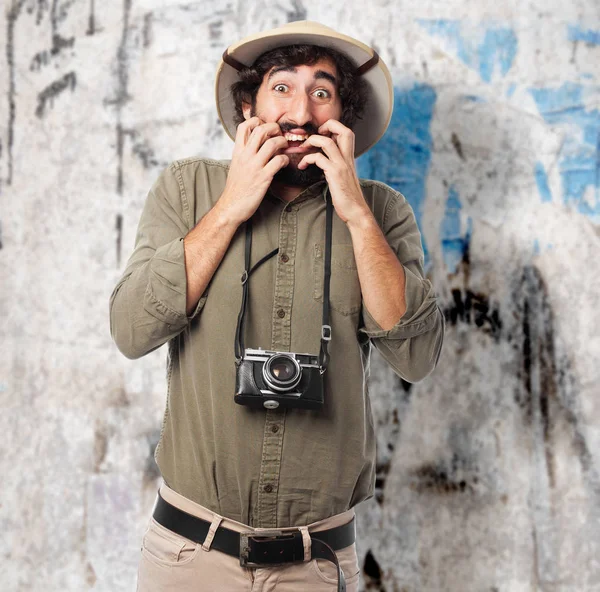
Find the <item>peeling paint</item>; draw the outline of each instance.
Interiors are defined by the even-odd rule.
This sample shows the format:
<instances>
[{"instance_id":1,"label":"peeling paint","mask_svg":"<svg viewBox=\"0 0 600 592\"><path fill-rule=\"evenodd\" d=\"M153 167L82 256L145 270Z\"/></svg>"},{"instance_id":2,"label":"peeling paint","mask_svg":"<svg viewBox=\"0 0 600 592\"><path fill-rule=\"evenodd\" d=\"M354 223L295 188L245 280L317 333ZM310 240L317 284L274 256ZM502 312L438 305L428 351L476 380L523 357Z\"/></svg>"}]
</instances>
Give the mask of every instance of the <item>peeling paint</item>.
<instances>
[{"instance_id":1,"label":"peeling paint","mask_svg":"<svg viewBox=\"0 0 600 592\"><path fill-rule=\"evenodd\" d=\"M412 207L419 227L421 227L425 197L425 186L432 150L432 141L430 127L436 100L436 93L432 87L422 84L416 84L408 89L394 89L394 108L389 128L383 138L370 150L357 160L357 170L360 177L382 181L403 194ZM423 237L423 244L426 267L429 260L426 242Z\"/></svg>"},{"instance_id":2,"label":"peeling paint","mask_svg":"<svg viewBox=\"0 0 600 592\"><path fill-rule=\"evenodd\" d=\"M574 206L580 213L600 224L600 110L588 107L586 97L600 92L600 87L585 88L579 84L567 82L557 88L533 88L529 91L534 98L541 115L548 124L561 129L565 136L559 156L558 164L562 182L564 204Z\"/></svg>"},{"instance_id":3,"label":"peeling paint","mask_svg":"<svg viewBox=\"0 0 600 592\"><path fill-rule=\"evenodd\" d=\"M473 225L471 217L462 214L462 205L458 193L454 187L450 187L446 201L445 214L441 223L440 236L444 261L448 272L452 274L456 273L459 265L463 260L468 259L469 249Z\"/></svg>"},{"instance_id":4,"label":"peeling paint","mask_svg":"<svg viewBox=\"0 0 600 592\"><path fill-rule=\"evenodd\" d=\"M448 50L465 64L477 71L485 82L491 82L494 76L504 77L508 73L512 66L518 50L518 40L513 28L497 24L486 23L469 26L466 21L442 19L436 20L420 19L417 21L431 36L440 38L448 44Z\"/></svg>"},{"instance_id":5,"label":"peeling paint","mask_svg":"<svg viewBox=\"0 0 600 592\"><path fill-rule=\"evenodd\" d=\"M591 45L600 45L600 30L589 29L585 29L582 25L568 25L568 39L573 42L581 41Z\"/></svg>"}]
</instances>

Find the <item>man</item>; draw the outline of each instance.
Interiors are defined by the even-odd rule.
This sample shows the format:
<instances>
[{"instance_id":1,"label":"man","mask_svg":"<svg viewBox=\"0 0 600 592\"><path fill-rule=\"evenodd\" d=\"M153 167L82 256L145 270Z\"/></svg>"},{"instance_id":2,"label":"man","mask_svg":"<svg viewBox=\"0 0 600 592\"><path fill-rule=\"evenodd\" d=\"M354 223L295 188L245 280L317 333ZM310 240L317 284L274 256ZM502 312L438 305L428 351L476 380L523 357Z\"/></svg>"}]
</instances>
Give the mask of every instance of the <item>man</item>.
<instances>
[{"instance_id":1,"label":"man","mask_svg":"<svg viewBox=\"0 0 600 592\"><path fill-rule=\"evenodd\" d=\"M281 590L358 590L359 570L354 541L354 506L373 495L375 470L375 439L366 382L371 343L401 377L412 382L423 379L437 364L445 327L430 282L424 278L420 235L411 209L402 195L381 183L357 178L354 159L381 138L391 118L393 89L387 68L370 47L319 24L303 20L247 38L226 50L216 80L218 115L235 143L231 162L194 158L172 163L150 190L140 221L135 249L111 298L111 334L126 357L137 359L168 341L167 404L156 460L164 479L150 525L144 537L138 582L138 591L191 590ZM293 388L284 386L293 374L300 383Z\"/></svg>"}]
</instances>

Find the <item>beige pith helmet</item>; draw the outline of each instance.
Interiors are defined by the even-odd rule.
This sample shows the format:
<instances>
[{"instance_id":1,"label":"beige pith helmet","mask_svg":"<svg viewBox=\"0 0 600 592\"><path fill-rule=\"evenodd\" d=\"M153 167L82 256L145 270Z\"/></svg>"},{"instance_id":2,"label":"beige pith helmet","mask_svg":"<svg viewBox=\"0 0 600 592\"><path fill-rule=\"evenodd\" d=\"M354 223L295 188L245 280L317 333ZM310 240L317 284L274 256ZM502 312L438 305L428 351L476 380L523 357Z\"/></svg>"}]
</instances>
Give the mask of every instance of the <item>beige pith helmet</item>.
<instances>
[{"instance_id":1,"label":"beige pith helmet","mask_svg":"<svg viewBox=\"0 0 600 592\"><path fill-rule=\"evenodd\" d=\"M373 49L359 41L314 21L295 21L274 29L251 35L228 47L225 51L217 69L215 88L218 115L228 135L234 140L236 133L234 100L230 91L232 84L238 81L238 69L252 65L256 59L265 52L278 47L296 44L309 44L333 48L344 54L357 66L368 86L368 98L362 118L353 125L355 136L355 158L367 151L383 136L390 122L393 106L393 87L389 70Z\"/></svg>"}]
</instances>

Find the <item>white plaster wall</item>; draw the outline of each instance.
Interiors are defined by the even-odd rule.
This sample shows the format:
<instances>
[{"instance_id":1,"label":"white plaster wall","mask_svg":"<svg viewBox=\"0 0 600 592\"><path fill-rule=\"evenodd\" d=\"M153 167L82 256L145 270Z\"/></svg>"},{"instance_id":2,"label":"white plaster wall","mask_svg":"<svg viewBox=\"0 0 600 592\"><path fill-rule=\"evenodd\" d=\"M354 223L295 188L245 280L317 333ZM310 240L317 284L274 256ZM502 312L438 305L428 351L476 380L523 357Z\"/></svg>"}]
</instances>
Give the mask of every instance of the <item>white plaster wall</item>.
<instances>
[{"instance_id":1,"label":"white plaster wall","mask_svg":"<svg viewBox=\"0 0 600 592\"><path fill-rule=\"evenodd\" d=\"M325 3L308 0L212 3L147 0L5 0L0 16L0 241L0 418L0 496L0 591L133 591L140 542L155 496L159 479L152 459L165 402L164 347L137 361L125 360L109 338L108 298L133 247L136 227L147 191L163 166L174 159L199 154L227 159L233 145L220 128L214 107L213 76L223 48L244 35L292 20L315 19L376 46L393 73L400 114L388 136L389 170L374 173L400 186L417 211L428 254L428 269L448 318L445 347L435 374L416 386L403 385L375 354L371 387L379 445L377 496L359 507L359 552L364 568L362 589L396 591L582 592L600 590L599 371L599 277L600 9L596 0L515 2L443 0ZM420 112L420 96L432 98L431 112ZM428 157L412 166L417 147Z\"/></svg>"}]
</instances>

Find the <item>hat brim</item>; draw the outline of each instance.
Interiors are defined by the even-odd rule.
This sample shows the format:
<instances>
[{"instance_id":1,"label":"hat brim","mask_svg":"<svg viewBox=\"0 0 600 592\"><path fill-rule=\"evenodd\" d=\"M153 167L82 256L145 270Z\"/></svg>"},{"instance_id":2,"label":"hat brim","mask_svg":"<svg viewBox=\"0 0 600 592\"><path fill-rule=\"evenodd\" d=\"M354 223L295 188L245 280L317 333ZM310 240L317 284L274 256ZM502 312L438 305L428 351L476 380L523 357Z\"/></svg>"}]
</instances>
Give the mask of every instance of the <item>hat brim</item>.
<instances>
[{"instance_id":1,"label":"hat brim","mask_svg":"<svg viewBox=\"0 0 600 592\"><path fill-rule=\"evenodd\" d=\"M244 39L228 48L227 54L244 65L250 65L262 54L277 47L295 44L309 44L332 48L346 55L358 68L373 57L373 49L359 41L317 23L302 21L269 31L262 32ZM368 99L361 119L354 124L353 129L355 136L355 157L361 155L374 145L384 134L391 119L393 107L393 87L390 72L380 57L378 64L362 75L368 87ZM227 134L234 141L236 133L234 101L231 92L231 85L238 81L238 71L221 59L218 66L215 85L217 112Z\"/></svg>"}]
</instances>

